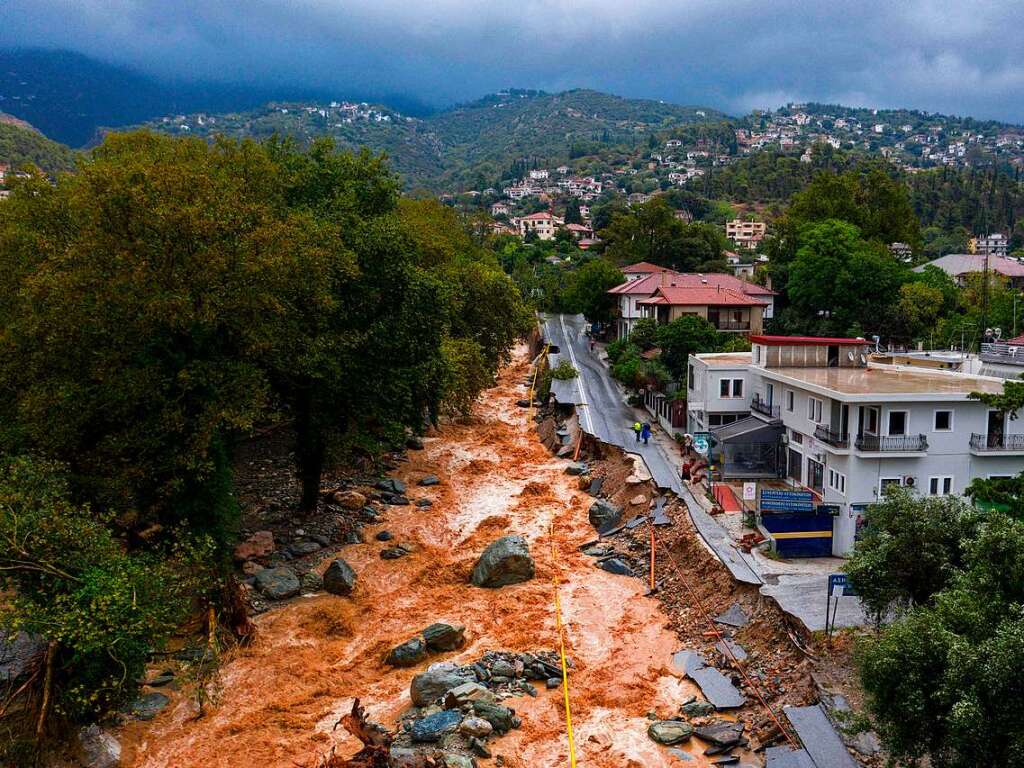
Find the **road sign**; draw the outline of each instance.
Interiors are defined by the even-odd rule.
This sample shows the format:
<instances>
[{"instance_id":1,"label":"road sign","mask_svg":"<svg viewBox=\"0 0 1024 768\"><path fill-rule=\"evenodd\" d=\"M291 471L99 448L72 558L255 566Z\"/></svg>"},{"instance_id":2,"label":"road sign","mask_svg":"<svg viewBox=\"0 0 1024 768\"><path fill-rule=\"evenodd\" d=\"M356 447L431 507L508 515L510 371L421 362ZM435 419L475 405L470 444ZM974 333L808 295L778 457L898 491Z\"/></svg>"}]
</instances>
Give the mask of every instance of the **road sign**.
<instances>
[{"instance_id":1,"label":"road sign","mask_svg":"<svg viewBox=\"0 0 1024 768\"><path fill-rule=\"evenodd\" d=\"M839 516L841 508L840 505L834 504L818 504L815 510L820 514L826 514L835 517Z\"/></svg>"},{"instance_id":2,"label":"road sign","mask_svg":"<svg viewBox=\"0 0 1024 768\"><path fill-rule=\"evenodd\" d=\"M743 487L743 501L756 501L757 487L757 482L744 482Z\"/></svg>"},{"instance_id":3,"label":"road sign","mask_svg":"<svg viewBox=\"0 0 1024 768\"><path fill-rule=\"evenodd\" d=\"M856 596L856 592L853 587L849 585L848 576L845 574L830 574L828 582L828 588L830 597L838 590L842 596Z\"/></svg>"},{"instance_id":4,"label":"road sign","mask_svg":"<svg viewBox=\"0 0 1024 768\"><path fill-rule=\"evenodd\" d=\"M760 507L762 511L814 512L813 494L809 491L787 491L767 489L762 489L760 497Z\"/></svg>"},{"instance_id":5,"label":"road sign","mask_svg":"<svg viewBox=\"0 0 1024 768\"><path fill-rule=\"evenodd\" d=\"M695 433L693 436L693 449L701 455L708 456L711 446L711 439L709 433Z\"/></svg>"}]
</instances>

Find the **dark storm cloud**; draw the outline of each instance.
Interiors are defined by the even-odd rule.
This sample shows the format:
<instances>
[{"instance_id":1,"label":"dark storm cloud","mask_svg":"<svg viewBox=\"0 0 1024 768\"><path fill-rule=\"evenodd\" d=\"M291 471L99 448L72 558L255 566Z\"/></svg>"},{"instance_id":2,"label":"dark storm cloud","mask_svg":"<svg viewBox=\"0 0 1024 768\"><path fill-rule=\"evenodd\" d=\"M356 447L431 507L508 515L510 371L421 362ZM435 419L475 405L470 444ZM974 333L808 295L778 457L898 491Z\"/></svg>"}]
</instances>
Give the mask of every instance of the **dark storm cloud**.
<instances>
[{"instance_id":1,"label":"dark storm cloud","mask_svg":"<svg viewBox=\"0 0 1024 768\"><path fill-rule=\"evenodd\" d=\"M1004 0L947 2L918 0L803 2L799 0L574 0L504 2L461 0L0 0L0 46L68 48L174 79L209 79L326 87L346 91L403 92L438 105L510 86L558 89L585 85L628 95L715 106L736 112L798 99L885 107L900 106L1024 121L1024 70L1016 31L1024 21L1024 3Z\"/></svg>"}]
</instances>

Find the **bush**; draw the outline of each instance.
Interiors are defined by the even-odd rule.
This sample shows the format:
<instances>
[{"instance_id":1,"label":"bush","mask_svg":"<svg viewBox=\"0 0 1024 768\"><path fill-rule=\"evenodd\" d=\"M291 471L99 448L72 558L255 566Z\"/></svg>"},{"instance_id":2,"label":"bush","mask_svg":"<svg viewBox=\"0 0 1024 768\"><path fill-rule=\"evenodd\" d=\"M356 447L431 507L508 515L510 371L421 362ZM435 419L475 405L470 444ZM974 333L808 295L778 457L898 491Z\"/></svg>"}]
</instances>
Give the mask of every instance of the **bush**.
<instances>
[{"instance_id":1,"label":"bush","mask_svg":"<svg viewBox=\"0 0 1024 768\"><path fill-rule=\"evenodd\" d=\"M619 338L609 343L606 347L606 353L609 360L613 365L625 354L632 348L635 349L635 345L633 345L626 339Z\"/></svg>"},{"instance_id":2,"label":"bush","mask_svg":"<svg viewBox=\"0 0 1024 768\"><path fill-rule=\"evenodd\" d=\"M55 647L53 689L56 715L80 720L104 713L134 695L149 652L161 647L190 611L193 597L203 592L213 576L203 564L212 560L212 541L191 542L184 538L173 549L145 554L130 553L111 535L108 518L72 502L62 467L53 463L17 457L0 467L0 588L8 597L0 616L0 626L41 636Z\"/></svg>"},{"instance_id":3,"label":"bush","mask_svg":"<svg viewBox=\"0 0 1024 768\"><path fill-rule=\"evenodd\" d=\"M654 348L657 344L658 323L653 319L647 318L638 321L629 336L629 342L635 345L645 351Z\"/></svg>"},{"instance_id":4,"label":"bush","mask_svg":"<svg viewBox=\"0 0 1024 768\"><path fill-rule=\"evenodd\" d=\"M551 372L552 378L559 380L570 380L576 378L578 374L578 372L571 362L563 358L556 367Z\"/></svg>"}]
</instances>

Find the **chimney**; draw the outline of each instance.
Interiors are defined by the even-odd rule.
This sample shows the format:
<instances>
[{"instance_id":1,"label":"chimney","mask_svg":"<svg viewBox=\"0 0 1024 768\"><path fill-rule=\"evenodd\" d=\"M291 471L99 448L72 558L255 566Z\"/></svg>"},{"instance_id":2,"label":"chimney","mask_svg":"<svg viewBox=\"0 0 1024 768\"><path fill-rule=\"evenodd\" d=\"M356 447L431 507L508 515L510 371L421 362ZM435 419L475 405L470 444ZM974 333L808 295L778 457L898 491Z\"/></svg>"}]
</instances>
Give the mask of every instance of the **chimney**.
<instances>
[{"instance_id":1,"label":"chimney","mask_svg":"<svg viewBox=\"0 0 1024 768\"><path fill-rule=\"evenodd\" d=\"M661 276L661 286L665 286L669 284L669 275L667 271L662 271Z\"/></svg>"}]
</instances>

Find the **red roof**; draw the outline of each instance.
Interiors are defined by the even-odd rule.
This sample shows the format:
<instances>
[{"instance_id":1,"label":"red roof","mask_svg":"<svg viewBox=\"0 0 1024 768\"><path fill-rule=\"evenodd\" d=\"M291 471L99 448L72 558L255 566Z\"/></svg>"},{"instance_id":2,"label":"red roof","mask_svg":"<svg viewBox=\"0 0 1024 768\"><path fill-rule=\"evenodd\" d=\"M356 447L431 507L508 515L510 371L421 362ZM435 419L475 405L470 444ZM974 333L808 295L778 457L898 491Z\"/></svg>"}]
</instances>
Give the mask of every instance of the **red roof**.
<instances>
[{"instance_id":1,"label":"red roof","mask_svg":"<svg viewBox=\"0 0 1024 768\"><path fill-rule=\"evenodd\" d=\"M673 270L646 262L642 262L627 266L621 269L624 274L647 273L673 272Z\"/></svg>"},{"instance_id":2,"label":"red roof","mask_svg":"<svg viewBox=\"0 0 1024 768\"><path fill-rule=\"evenodd\" d=\"M676 306L744 306L751 307L758 306L762 307L767 306L767 302L728 288L663 286L658 288L656 293L649 299L637 303L649 305L654 304Z\"/></svg>"},{"instance_id":3,"label":"red roof","mask_svg":"<svg viewBox=\"0 0 1024 768\"><path fill-rule=\"evenodd\" d=\"M730 274L718 273L678 273L667 269L660 273L624 283L608 291L613 294L654 294L659 287L672 287L729 289L751 296L771 297L775 295L774 291L759 285L745 281Z\"/></svg>"},{"instance_id":4,"label":"red roof","mask_svg":"<svg viewBox=\"0 0 1024 768\"><path fill-rule=\"evenodd\" d=\"M1024 346L1024 334L1018 336L1008 340L1003 343L1014 346Z\"/></svg>"},{"instance_id":5,"label":"red roof","mask_svg":"<svg viewBox=\"0 0 1024 768\"><path fill-rule=\"evenodd\" d=\"M868 342L863 338L840 338L828 337L794 336L756 335L749 336L751 343L756 343L779 346L784 345L853 345L862 346Z\"/></svg>"},{"instance_id":6,"label":"red roof","mask_svg":"<svg viewBox=\"0 0 1024 768\"><path fill-rule=\"evenodd\" d=\"M551 213L546 211L543 211L520 217L524 220L542 220L553 219L554 217Z\"/></svg>"},{"instance_id":7,"label":"red roof","mask_svg":"<svg viewBox=\"0 0 1024 768\"><path fill-rule=\"evenodd\" d=\"M571 224L566 225L566 229L570 231L583 232L591 232L590 228L585 226L573 223L569 223Z\"/></svg>"}]
</instances>

